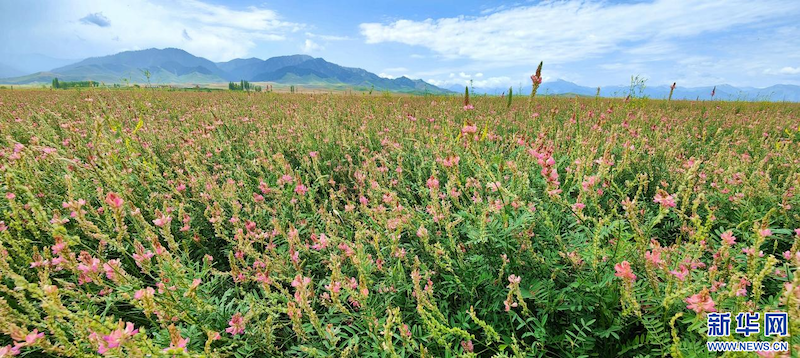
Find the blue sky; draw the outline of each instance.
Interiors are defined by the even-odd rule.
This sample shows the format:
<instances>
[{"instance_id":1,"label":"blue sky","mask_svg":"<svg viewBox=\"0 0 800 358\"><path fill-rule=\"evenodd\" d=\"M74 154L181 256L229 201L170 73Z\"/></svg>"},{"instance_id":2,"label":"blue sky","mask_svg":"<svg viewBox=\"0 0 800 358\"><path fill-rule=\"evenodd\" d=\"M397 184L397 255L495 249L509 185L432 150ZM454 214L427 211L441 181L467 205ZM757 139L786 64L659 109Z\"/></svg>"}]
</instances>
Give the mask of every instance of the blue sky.
<instances>
[{"instance_id":1,"label":"blue sky","mask_svg":"<svg viewBox=\"0 0 800 358\"><path fill-rule=\"evenodd\" d=\"M8 63L15 55L36 53L56 58L77 59L151 47L177 47L214 61L304 53L346 66L360 67L386 77L409 76L443 86L468 83L471 79L476 87L509 87L525 83L539 61L544 61L544 81L562 79L589 86L626 84L632 75L643 75L651 86L676 82L682 87L724 84L763 87L778 83L800 85L800 0L536 1L500 2L458 1L357 1L343 2L311 0L225 1L212 0L22 1L0 0L0 63Z\"/></svg>"}]
</instances>

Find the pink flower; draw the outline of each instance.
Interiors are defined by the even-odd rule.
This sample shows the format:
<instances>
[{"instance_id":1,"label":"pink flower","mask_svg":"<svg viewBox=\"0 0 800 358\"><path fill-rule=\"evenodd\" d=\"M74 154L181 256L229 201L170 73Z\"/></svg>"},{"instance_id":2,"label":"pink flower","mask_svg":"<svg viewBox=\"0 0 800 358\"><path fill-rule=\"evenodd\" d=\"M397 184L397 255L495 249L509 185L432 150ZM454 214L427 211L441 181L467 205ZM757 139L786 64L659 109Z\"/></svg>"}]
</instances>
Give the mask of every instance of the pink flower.
<instances>
[{"instance_id":1,"label":"pink flower","mask_svg":"<svg viewBox=\"0 0 800 358\"><path fill-rule=\"evenodd\" d=\"M114 192L109 192L106 196L105 201L111 208L115 209L119 209L123 206L124 200Z\"/></svg>"},{"instance_id":2,"label":"pink flower","mask_svg":"<svg viewBox=\"0 0 800 358\"><path fill-rule=\"evenodd\" d=\"M92 258L86 262L81 263L77 265L77 269L84 273L85 274L95 273L99 272L100 260L96 258Z\"/></svg>"},{"instance_id":3,"label":"pink flower","mask_svg":"<svg viewBox=\"0 0 800 358\"><path fill-rule=\"evenodd\" d=\"M723 233L720 236L722 240L725 245L732 246L734 245L736 241L736 237L732 234L732 231L727 231Z\"/></svg>"},{"instance_id":4,"label":"pink flower","mask_svg":"<svg viewBox=\"0 0 800 358\"><path fill-rule=\"evenodd\" d=\"M105 272L107 278L111 280L117 280L117 273L124 273L119 259L113 259L103 264L103 268Z\"/></svg>"},{"instance_id":5,"label":"pink flower","mask_svg":"<svg viewBox=\"0 0 800 358\"><path fill-rule=\"evenodd\" d=\"M190 338L183 338L179 336L177 342L171 342L169 347L162 350L164 352L175 353L179 353L184 352L187 350L185 348L188 343L190 340Z\"/></svg>"},{"instance_id":6,"label":"pink flower","mask_svg":"<svg viewBox=\"0 0 800 358\"><path fill-rule=\"evenodd\" d=\"M521 281L521 277L513 274L511 274L508 278L509 282L512 284L519 284Z\"/></svg>"},{"instance_id":7,"label":"pink flower","mask_svg":"<svg viewBox=\"0 0 800 358\"><path fill-rule=\"evenodd\" d=\"M226 330L226 332L232 334L230 335L235 335L239 334L244 333L245 327L245 323L241 313L236 312L238 313L234 314L229 322L229 326Z\"/></svg>"},{"instance_id":8,"label":"pink flower","mask_svg":"<svg viewBox=\"0 0 800 358\"><path fill-rule=\"evenodd\" d=\"M759 231L759 234L764 237L768 237L772 235L773 234L771 230L769 229L763 229Z\"/></svg>"},{"instance_id":9,"label":"pink flower","mask_svg":"<svg viewBox=\"0 0 800 358\"><path fill-rule=\"evenodd\" d=\"M2 232L6 231L8 227L6 225L4 221L0 221L0 232Z\"/></svg>"},{"instance_id":10,"label":"pink flower","mask_svg":"<svg viewBox=\"0 0 800 358\"><path fill-rule=\"evenodd\" d=\"M427 183L426 183L428 188L433 190L434 189L438 189L440 185L439 180L432 176L428 179L427 178Z\"/></svg>"},{"instance_id":11,"label":"pink flower","mask_svg":"<svg viewBox=\"0 0 800 358\"><path fill-rule=\"evenodd\" d=\"M744 253L751 256L755 256L756 255L755 248L749 247L745 248L743 248L742 251ZM764 255L763 251L759 251L758 255L759 257L763 257Z\"/></svg>"},{"instance_id":12,"label":"pink flower","mask_svg":"<svg viewBox=\"0 0 800 358\"><path fill-rule=\"evenodd\" d=\"M341 282L337 281L335 281L330 284L324 287L333 293L339 293L341 289Z\"/></svg>"},{"instance_id":13,"label":"pink flower","mask_svg":"<svg viewBox=\"0 0 800 358\"><path fill-rule=\"evenodd\" d=\"M42 338L44 337L44 333L42 333L38 332L38 329L35 329L25 336L25 345L29 346L30 345L34 344L37 340Z\"/></svg>"},{"instance_id":14,"label":"pink flower","mask_svg":"<svg viewBox=\"0 0 800 358\"><path fill-rule=\"evenodd\" d=\"M470 110L474 109L474 106L472 104L468 104L463 107L464 110Z\"/></svg>"},{"instance_id":15,"label":"pink flower","mask_svg":"<svg viewBox=\"0 0 800 358\"><path fill-rule=\"evenodd\" d=\"M8 200L12 200L17 196L13 193L10 192L5 195Z\"/></svg>"},{"instance_id":16,"label":"pink flower","mask_svg":"<svg viewBox=\"0 0 800 358\"><path fill-rule=\"evenodd\" d=\"M477 126L475 125L466 125L462 127L461 131L462 135L472 134L477 132Z\"/></svg>"},{"instance_id":17,"label":"pink flower","mask_svg":"<svg viewBox=\"0 0 800 358\"><path fill-rule=\"evenodd\" d=\"M680 265L679 270L680 268L680 271L674 270L670 271L670 273L677 277L680 281L685 281L686 277L689 275L689 271L685 265Z\"/></svg>"},{"instance_id":18,"label":"pink flower","mask_svg":"<svg viewBox=\"0 0 800 358\"><path fill-rule=\"evenodd\" d=\"M17 356L20 352L18 347L12 347L11 345L7 345L3 347L0 347L0 358L3 357Z\"/></svg>"},{"instance_id":19,"label":"pink flower","mask_svg":"<svg viewBox=\"0 0 800 358\"><path fill-rule=\"evenodd\" d=\"M737 291L736 292L736 296L746 296L747 294L747 286L750 286L751 284L746 278L742 277L739 282Z\"/></svg>"},{"instance_id":20,"label":"pink flower","mask_svg":"<svg viewBox=\"0 0 800 358\"><path fill-rule=\"evenodd\" d=\"M278 185L283 186L284 184L293 182L293 178L294 179L291 175L285 174L281 176L281 177L278 181Z\"/></svg>"},{"instance_id":21,"label":"pink flower","mask_svg":"<svg viewBox=\"0 0 800 358\"><path fill-rule=\"evenodd\" d=\"M303 286L304 287L311 283L311 278L309 277L304 277L298 274L291 283L291 286L296 288L299 287Z\"/></svg>"},{"instance_id":22,"label":"pink flower","mask_svg":"<svg viewBox=\"0 0 800 358\"><path fill-rule=\"evenodd\" d=\"M138 334L138 329L134 329L133 323L129 322L125 323L125 328L122 328L122 322L120 322L120 328L113 331L109 334L102 337L105 342L101 342L101 343L97 353L104 354L110 349L116 348L120 346L125 340Z\"/></svg>"},{"instance_id":23,"label":"pink flower","mask_svg":"<svg viewBox=\"0 0 800 358\"><path fill-rule=\"evenodd\" d=\"M149 250L141 254L135 253L132 255L137 265L137 266L141 267L145 262L151 259L154 255L154 253Z\"/></svg>"},{"instance_id":24,"label":"pink flower","mask_svg":"<svg viewBox=\"0 0 800 358\"><path fill-rule=\"evenodd\" d=\"M688 309L694 310L697 314L701 314L705 312L716 312L715 303L711 297L707 289L703 289L701 292L691 296L686 299L685 302L688 303L687 308Z\"/></svg>"},{"instance_id":25,"label":"pink flower","mask_svg":"<svg viewBox=\"0 0 800 358\"><path fill-rule=\"evenodd\" d=\"M134 298L137 300L141 300L145 298L151 298L153 297L155 293L155 288L154 290L151 286L146 288L135 291Z\"/></svg>"},{"instance_id":26,"label":"pink flower","mask_svg":"<svg viewBox=\"0 0 800 358\"><path fill-rule=\"evenodd\" d=\"M661 266L664 262L661 258L661 252L659 251L646 251L645 253L645 257L648 263L652 264L652 265L657 267Z\"/></svg>"},{"instance_id":27,"label":"pink flower","mask_svg":"<svg viewBox=\"0 0 800 358\"><path fill-rule=\"evenodd\" d=\"M304 185L303 184L299 184L295 187L294 191L299 195L304 195L308 192L308 188Z\"/></svg>"},{"instance_id":28,"label":"pink flower","mask_svg":"<svg viewBox=\"0 0 800 358\"><path fill-rule=\"evenodd\" d=\"M636 280L637 276L633 273L628 261L624 261L615 265L615 269L616 271L615 276L619 277L624 280L628 280L632 282Z\"/></svg>"},{"instance_id":29,"label":"pink flower","mask_svg":"<svg viewBox=\"0 0 800 358\"><path fill-rule=\"evenodd\" d=\"M662 190L658 190L658 191L654 197L653 201L659 204L663 207L668 208L675 207L676 203L672 195L667 194L666 192Z\"/></svg>"},{"instance_id":30,"label":"pink flower","mask_svg":"<svg viewBox=\"0 0 800 358\"><path fill-rule=\"evenodd\" d=\"M313 245L312 244L312 248L316 250L320 250L324 249L328 246L329 242L328 237L323 233L324 234L320 234L320 235L317 242Z\"/></svg>"},{"instance_id":31,"label":"pink flower","mask_svg":"<svg viewBox=\"0 0 800 358\"><path fill-rule=\"evenodd\" d=\"M473 342L470 340L466 341L462 341L461 344L461 345L465 352L469 352L469 353L473 352L474 348Z\"/></svg>"},{"instance_id":32,"label":"pink flower","mask_svg":"<svg viewBox=\"0 0 800 358\"><path fill-rule=\"evenodd\" d=\"M318 152L314 151L310 151L312 152L309 152L309 156L312 158L316 158L318 156Z\"/></svg>"},{"instance_id":33,"label":"pink flower","mask_svg":"<svg viewBox=\"0 0 800 358\"><path fill-rule=\"evenodd\" d=\"M153 223L158 227L163 227L169 224L172 220L171 216L163 215L153 220Z\"/></svg>"}]
</instances>

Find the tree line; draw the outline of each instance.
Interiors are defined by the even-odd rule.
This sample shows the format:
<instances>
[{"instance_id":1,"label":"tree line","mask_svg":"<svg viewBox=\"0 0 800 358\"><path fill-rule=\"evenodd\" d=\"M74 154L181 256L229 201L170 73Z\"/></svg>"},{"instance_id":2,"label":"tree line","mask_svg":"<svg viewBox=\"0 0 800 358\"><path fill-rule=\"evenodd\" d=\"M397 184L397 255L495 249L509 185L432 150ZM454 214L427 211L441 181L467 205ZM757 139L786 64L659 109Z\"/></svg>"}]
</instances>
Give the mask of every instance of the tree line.
<instances>
[{"instance_id":1,"label":"tree line","mask_svg":"<svg viewBox=\"0 0 800 358\"><path fill-rule=\"evenodd\" d=\"M59 81L57 77L52 80L52 88L57 89L75 88L84 87L98 87L101 83L94 81Z\"/></svg>"},{"instance_id":2,"label":"tree line","mask_svg":"<svg viewBox=\"0 0 800 358\"><path fill-rule=\"evenodd\" d=\"M251 91L260 92L262 91L262 87L257 85L253 85L249 82L244 80L242 80L238 83L234 82L229 82L229 90L236 91L247 91L247 92Z\"/></svg>"}]
</instances>

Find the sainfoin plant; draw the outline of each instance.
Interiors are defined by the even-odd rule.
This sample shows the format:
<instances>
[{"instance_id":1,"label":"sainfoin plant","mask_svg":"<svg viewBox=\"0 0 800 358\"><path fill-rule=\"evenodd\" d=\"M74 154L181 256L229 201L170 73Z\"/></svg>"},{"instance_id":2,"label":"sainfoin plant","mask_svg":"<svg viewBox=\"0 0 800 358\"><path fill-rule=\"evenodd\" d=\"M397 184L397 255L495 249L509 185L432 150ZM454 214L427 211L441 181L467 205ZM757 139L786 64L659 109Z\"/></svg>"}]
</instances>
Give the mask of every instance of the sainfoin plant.
<instances>
[{"instance_id":1,"label":"sainfoin plant","mask_svg":"<svg viewBox=\"0 0 800 358\"><path fill-rule=\"evenodd\" d=\"M784 311L789 313L790 337L749 336L751 340L789 342L792 353L800 349L800 203L796 194L800 183L800 106L788 104L671 101L670 105L625 106L620 99L575 99L543 97L524 106L509 106L502 98L420 97L304 94L300 95L147 91L14 91L0 92L0 356L192 356L225 357L302 356L546 357L627 356L705 356L707 313Z\"/></svg>"}]
</instances>

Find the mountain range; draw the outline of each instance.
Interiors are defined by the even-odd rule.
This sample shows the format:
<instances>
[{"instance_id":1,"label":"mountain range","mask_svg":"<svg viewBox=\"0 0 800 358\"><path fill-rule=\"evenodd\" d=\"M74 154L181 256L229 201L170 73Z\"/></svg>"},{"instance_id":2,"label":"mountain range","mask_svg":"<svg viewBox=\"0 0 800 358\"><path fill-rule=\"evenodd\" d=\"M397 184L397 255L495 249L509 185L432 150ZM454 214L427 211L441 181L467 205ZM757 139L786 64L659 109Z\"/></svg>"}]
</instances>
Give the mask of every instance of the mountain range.
<instances>
[{"instance_id":1,"label":"mountain range","mask_svg":"<svg viewBox=\"0 0 800 358\"><path fill-rule=\"evenodd\" d=\"M800 86L795 85L779 84L764 88L744 87L738 87L725 84L717 86L685 87L676 86L672 98L678 100L712 100L711 92L715 92L713 98L717 100L744 101L777 101L800 102ZM558 80L542 83L537 91L538 95L565 95L596 96L598 87L583 86L567 81L559 79ZM642 89L635 88L634 93L639 96L644 96L654 99L667 99L670 92L670 86L666 85L652 86L645 85ZM627 97L631 92L631 86L617 85L619 86L601 86L599 96L604 97ZM499 95L508 91L507 87L491 87L489 88L473 88L473 92L481 94ZM524 95L531 94L531 85L513 87L514 92ZM464 92L464 86L460 85L446 87L452 91Z\"/></svg>"},{"instance_id":2,"label":"mountain range","mask_svg":"<svg viewBox=\"0 0 800 358\"><path fill-rule=\"evenodd\" d=\"M344 67L319 58L303 55L295 55L274 57L264 60L255 58L239 59L217 63L176 48L167 48L120 52L113 55L89 58L69 65L27 75L0 79L0 83L13 84L50 83L54 77L62 81L84 81L89 80L108 83L148 83L146 72L150 75L149 82L155 84L203 84L245 80L252 82L271 82L281 84L316 86L328 88L353 88L383 90L413 93L446 93L450 92L420 80L414 80L404 77L392 79L384 78L359 68ZM19 72L12 67L0 65L0 71L15 74Z\"/></svg>"},{"instance_id":3,"label":"mountain range","mask_svg":"<svg viewBox=\"0 0 800 358\"><path fill-rule=\"evenodd\" d=\"M57 59L41 55L19 55L7 56L0 60L0 84L49 84L56 76L61 81L81 81L90 80L108 83L147 83L146 70L150 75L150 84L203 84L246 81L326 88L389 91L393 92L442 94L463 92L463 85L453 85L446 88L441 88L418 79L414 80L404 77L391 79L382 77L363 69L346 67L306 55L277 56L263 60L256 58L236 59L225 62L214 62L175 48L164 48L121 52L113 55L90 58L80 61ZM723 84L716 86L694 87L676 87L672 99L703 100L712 99L711 92L715 88L713 99L755 101L785 101L800 102L800 86L781 84L765 88L737 87ZM540 95L569 95L592 96L597 95L597 87L583 86L560 79L542 83L538 91ZM635 88L636 95L657 99L663 99L669 97L670 87L666 85ZM631 91L631 86L601 86L599 94L603 97L626 97ZM507 91L508 87L470 88L476 94L499 95ZM518 95L530 94L531 85L514 87Z\"/></svg>"}]
</instances>

